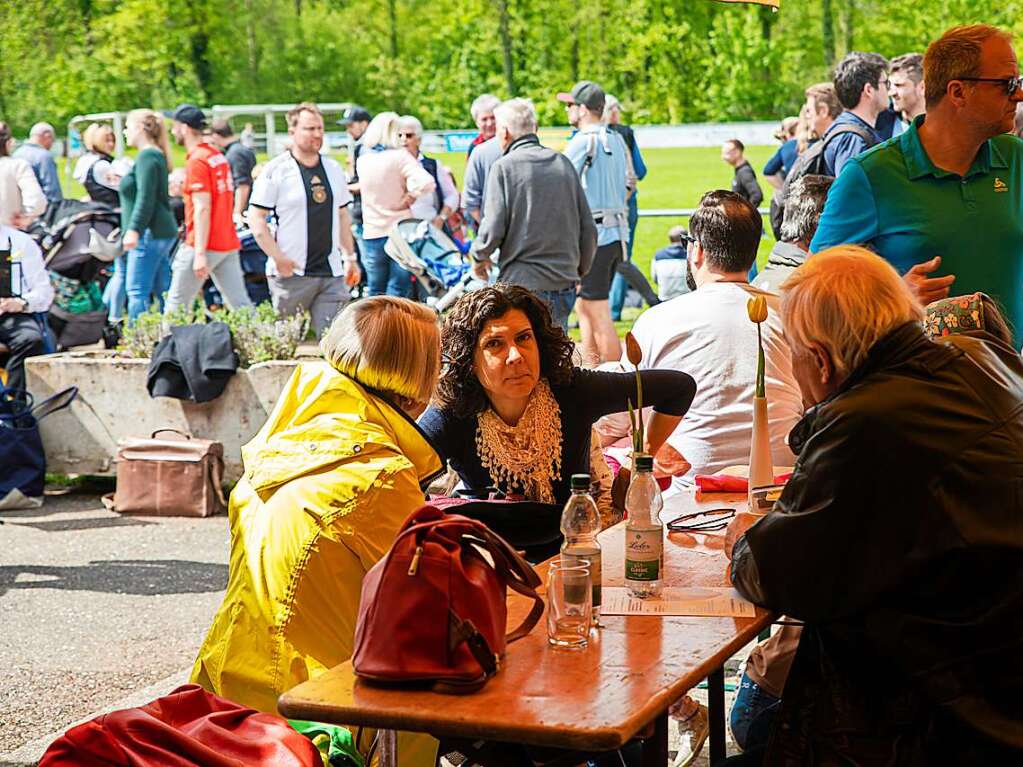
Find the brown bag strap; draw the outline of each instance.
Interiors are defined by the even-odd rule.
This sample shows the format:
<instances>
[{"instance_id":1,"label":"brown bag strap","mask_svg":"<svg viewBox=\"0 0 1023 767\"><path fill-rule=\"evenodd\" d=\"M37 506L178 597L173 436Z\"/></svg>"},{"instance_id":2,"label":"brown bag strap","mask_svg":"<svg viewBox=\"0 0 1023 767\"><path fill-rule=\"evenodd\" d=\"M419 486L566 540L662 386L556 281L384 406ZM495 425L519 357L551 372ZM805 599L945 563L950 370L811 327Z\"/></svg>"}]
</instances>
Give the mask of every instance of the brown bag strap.
<instances>
[{"instance_id":1,"label":"brown bag strap","mask_svg":"<svg viewBox=\"0 0 1023 767\"><path fill-rule=\"evenodd\" d=\"M214 455L214 459L211 474L211 478L215 495L222 507L226 510L229 505L224 495L222 486L224 466L223 461L220 457Z\"/></svg>"},{"instance_id":2,"label":"brown bag strap","mask_svg":"<svg viewBox=\"0 0 1023 767\"><path fill-rule=\"evenodd\" d=\"M187 440L192 440L192 435L174 428L168 428L164 428L158 429L152 432L150 438L152 439L156 438L156 435L165 432L169 432L177 434L183 437Z\"/></svg>"}]
</instances>

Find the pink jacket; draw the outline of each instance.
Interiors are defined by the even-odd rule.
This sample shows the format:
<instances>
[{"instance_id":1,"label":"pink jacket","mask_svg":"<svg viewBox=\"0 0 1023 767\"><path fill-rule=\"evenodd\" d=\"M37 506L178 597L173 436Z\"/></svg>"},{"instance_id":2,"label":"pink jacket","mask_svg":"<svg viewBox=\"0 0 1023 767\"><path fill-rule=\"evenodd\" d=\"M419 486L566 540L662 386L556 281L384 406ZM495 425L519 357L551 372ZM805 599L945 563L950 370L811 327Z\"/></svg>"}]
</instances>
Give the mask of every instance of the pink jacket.
<instances>
[{"instance_id":1,"label":"pink jacket","mask_svg":"<svg viewBox=\"0 0 1023 767\"><path fill-rule=\"evenodd\" d=\"M387 236L391 227L403 219L412 217L408 206L401 203L406 193L418 198L434 191L436 185L431 175L404 149L389 149L381 151L363 150L360 154L357 165L362 204L363 226L363 237L369 239Z\"/></svg>"}]
</instances>

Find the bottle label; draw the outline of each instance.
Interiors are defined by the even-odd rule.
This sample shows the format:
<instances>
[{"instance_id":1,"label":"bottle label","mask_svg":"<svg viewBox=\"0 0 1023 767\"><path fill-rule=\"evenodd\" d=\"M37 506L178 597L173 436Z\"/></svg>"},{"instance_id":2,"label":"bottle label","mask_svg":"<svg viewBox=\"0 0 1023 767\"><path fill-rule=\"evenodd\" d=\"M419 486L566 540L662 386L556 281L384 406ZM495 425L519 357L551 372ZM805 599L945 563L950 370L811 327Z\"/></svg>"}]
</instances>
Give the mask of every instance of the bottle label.
<instances>
[{"instance_id":1,"label":"bottle label","mask_svg":"<svg viewBox=\"0 0 1023 767\"><path fill-rule=\"evenodd\" d=\"M642 531L628 530L626 534L627 538L626 549L625 576L627 580L648 581L654 581L660 579L660 571L662 547L662 536L660 530L646 532Z\"/></svg>"},{"instance_id":2,"label":"bottle label","mask_svg":"<svg viewBox=\"0 0 1023 767\"><path fill-rule=\"evenodd\" d=\"M592 586L592 606L598 609L601 605L602 593L602 566L601 553L598 548L596 551L590 551L578 554L570 550L563 551L561 556L562 560L587 560L590 564L590 571Z\"/></svg>"}]
</instances>

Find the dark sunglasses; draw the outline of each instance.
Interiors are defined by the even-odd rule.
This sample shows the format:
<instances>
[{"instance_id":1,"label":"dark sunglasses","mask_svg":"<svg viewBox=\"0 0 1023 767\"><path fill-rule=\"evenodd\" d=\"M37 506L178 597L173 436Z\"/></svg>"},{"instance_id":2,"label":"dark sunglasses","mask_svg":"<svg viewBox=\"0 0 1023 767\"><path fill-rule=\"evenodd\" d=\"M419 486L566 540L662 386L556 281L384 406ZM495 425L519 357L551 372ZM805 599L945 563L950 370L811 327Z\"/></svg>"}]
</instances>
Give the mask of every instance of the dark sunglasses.
<instances>
[{"instance_id":1,"label":"dark sunglasses","mask_svg":"<svg viewBox=\"0 0 1023 767\"><path fill-rule=\"evenodd\" d=\"M399 138L414 138L418 135L413 132L399 132L398 134Z\"/></svg>"},{"instance_id":2,"label":"dark sunglasses","mask_svg":"<svg viewBox=\"0 0 1023 767\"><path fill-rule=\"evenodd\" d=\"M667 527L670 532L710 532L725 529L736 514L736 510L732 508L714 508L680 516L668 522Z\"/></svg>"},{"instance_id":3,"label":"dark sunglasses","mask_svg":"<svg viewBox=\"0 0 1023 767\"><path fill-rule=\"evenodd\" d=\"M1005 88L1007 95L1011 96L1018 92L1023 86L1023 76L1018 76L1007 78L962 77L954 78L961 81L980 82L995 83L1000 84Z\"/></svg>"}]
</instances>

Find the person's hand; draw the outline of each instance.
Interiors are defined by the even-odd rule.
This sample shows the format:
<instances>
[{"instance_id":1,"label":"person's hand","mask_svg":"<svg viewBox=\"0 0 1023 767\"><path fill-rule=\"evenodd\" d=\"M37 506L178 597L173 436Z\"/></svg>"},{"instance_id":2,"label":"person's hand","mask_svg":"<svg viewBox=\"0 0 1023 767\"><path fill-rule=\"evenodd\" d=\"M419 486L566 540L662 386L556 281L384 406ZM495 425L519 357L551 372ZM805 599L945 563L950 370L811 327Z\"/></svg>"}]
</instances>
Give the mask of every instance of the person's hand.
<instances>
[{"instance_id":1,"label":"person's hand","mask_svg":"<svg viewBox=\"0 0 1023 767\"><path fill-rule=\"evenodd\" d=\"M345 284L349 287L353 287L359 284L361 277L361 271L357 262L358 261L344 261L344 274Z\"/></svg>"},{"instance_id":2,"label":"person's hand","mask_svg":"<svg viewBox=\"0 0 1023 767\"><path fill-rule=\"evenodd\" d=\"M412 204L416 201L417 197L409 193L405 193L401 199L400 206L402 209L411 208Z\"/></svg>"},{"instance_id":3,"label":"person's hand","mask_svg":"<svg viewBox=\"0 0 1023 767\"><path fill-rule=\"evenodd\" d=\"M127 230L122 239L122 247L124 251L129 251L135 249L138 245L140 237L139 232L135 230Z\"/></svg>"},{"instance_id":4,"label":"person's hand","mask_svg":"<svg viewBox=\"0 0 1023 767\"><path fill-rule=\"evenodd\" d=\"M653 457L653 473L655 477L672 477L685 475L692 467L682 454L665 441Z\"/></svg>"},{"instance_id":5,"label":"person's hand","mask_svg":"<svg viewBox=\"0 0 1023 767\"><path fill-rule=\"evenodd\" d=\"M485 282L489 280L492 263L488 258L480 261L474 261L472 268L473 275L478 279Z\"/></svg>"},{"instance_id":6,"label":"person's hand","mask_svg":"<svg viewBox=\"0 0 1023 767\"><path fill-rule=\"evenodd\" d=\"M11 226L16 229L23 230L27 229L33 220L31 217L22 213L14 213L11 218Z\"/></svg>"},{"instance_id":7,"label":"person's hand","mask_svg":"<svg viewBox=\"0 0 1023 767\"><path fill-rule=\"evenodd\" d=\"M292 261L286 258L275 260L275 266L279 276L286 278L293 276L296 264Z\"/></svg>"},{"instance_id":8,"label":"person's hand","mask_svg":"<svg viewBox=\"0 0 1023 767\"><path fill-rule=\"evenodd\" d=\"M941 263L941 257L937 256L929 261L917 264L907 271L903 278L913 294L924 306L934 301L942 299L948 296L952 285L955 279L955 275L931 278L926 276L937 270Z\"/></svg>"},{"instance_id":9,"label":"person's hand","mask_svg":"<svg viewBox=\"0 0 1023 767\"><path fill-rule=\"evenodd\" d=\"M727 558L731 561L733 547L740 537L745 534L748 529L765 517L747 512L737 512L735 516L728 525L725 536L724 549Z\"/></svg>"},{"instance_id":10,"label":"person's hand","mask_svg":"<svg viewBox=\"0 0 1023 767\"><path fill-rule=\"evenodd\" d=\"M445 221L442 216L438 215L430 223L439 230L443 230L443 228Z\"/></svg>"},{"instance_id":11,"label":"person's hand","mask_svg":"<svg viewBox=\"0 0 1023 767\"><path fill-rule=\"evenodd\" d=\"M197 279L203 284L209 275L207 255L204 253L197 252L194 254L192 268Z\"/></svg>"},{"instance_id":12,"label":"person's hand","mask_svg":"<svg viewBox=\"0 0 1023 767\"><path fill-rule=\"evenodd\" d=\"M12 314L21 313L25 311L27 307L27 303L23 299L16 297L0 298L0 314Z\"/></svg>"}]
</instances>

